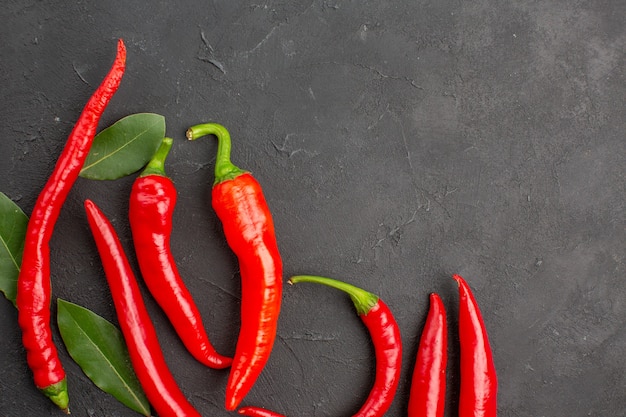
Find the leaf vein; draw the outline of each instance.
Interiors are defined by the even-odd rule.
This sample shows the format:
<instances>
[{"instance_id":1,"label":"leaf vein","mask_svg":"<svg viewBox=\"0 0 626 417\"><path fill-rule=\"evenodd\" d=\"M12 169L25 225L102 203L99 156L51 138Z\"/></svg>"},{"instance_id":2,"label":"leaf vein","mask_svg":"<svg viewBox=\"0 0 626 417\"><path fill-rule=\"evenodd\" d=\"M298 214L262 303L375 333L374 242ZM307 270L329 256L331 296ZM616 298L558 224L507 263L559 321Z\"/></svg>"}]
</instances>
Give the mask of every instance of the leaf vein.
<instances>
[{"instance_id":1,"label":"leaf vein","mask_svg":"<svg viewBox=\"0 0 626 417\"><path fill-rule=\"evenodd\" d=\"M20 268L20 265L18 265L16 257L13 254L10 249L6 239L5 240L4 236L0 236L0 240L1 240L4 247L15 267L19 272ZM11 232L13 231L9 232L9 236L13 233ZM14 224L13 227L15 227Z\"/></svg>"},{"instance_id":2,"label":"leaf vein","mask_svg":"<svg viewBox=\"0 0 626 417\"><path fill-rule=\"evenodd\" d=\"M142 131L137 133L134 137L112 152L105 155L101 158L88 165L84 166L81 170L81 173L101 163L119 152L123 149L127 147L143 136L146 132L150 131L156 125L160 122L155 122Z\"/></svg>"},{"instance_id":3,"label":"leaf vein","mask_svg":"<svg viewBox=\"0 0 626 417\"><path fill-rule=\"evenodd\" d=\"M88 342L90 342L96 350L98 352L102 355L102 357L122 383L126 391L135 399L136 403L143 407L142 402L137 396L134 392L132 388L128 384L125 379L119 372L113 363L109 360L104 352L100 348L94 339L81 327L79 322L73 317L74 320L77 325L77 327L86 338Z\"/></svg>"}]
</instances>

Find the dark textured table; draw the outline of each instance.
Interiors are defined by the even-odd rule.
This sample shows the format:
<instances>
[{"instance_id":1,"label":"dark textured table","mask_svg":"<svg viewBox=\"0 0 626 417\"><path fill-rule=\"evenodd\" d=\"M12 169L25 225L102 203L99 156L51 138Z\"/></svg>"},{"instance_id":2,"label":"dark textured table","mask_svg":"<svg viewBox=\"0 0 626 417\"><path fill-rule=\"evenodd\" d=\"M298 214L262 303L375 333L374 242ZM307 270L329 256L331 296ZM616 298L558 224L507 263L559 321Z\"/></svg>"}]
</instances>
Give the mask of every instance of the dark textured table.
<instances>
[{"instance_id":1,"label":"dark textured table","mask_svg":"<svg viewBox=\"0 0 626 417\"><path fill-rule=\"evenodd\" d=\"M191 144L183 138L187 126L213 120L228 127L233 137L233 162L252 171L262 184L274 217L286 275L305 273L336 277L380 294L395 313L404 337L403 376L389 416L405 416L411 373L431 291L441 294L450 317L449 376L446 416L457 416L459 381L456 284L449 276L458 272L468 280L484 313L499 376L498 410L501 416L586 416L617 417L626 415L626 303L624 209L626 3L620 0L581 2L418 1L386 2L336 1L278 2L204 1L172 2L45 2L29 0L3 2L0 32L0 188L29 214L82 107L113 61L116 38L124 38L128 48L128 72L102 120L101 128L131 113L152 112L166 115L167 133L176 140L166 166L179 191L172 245L181 272L200 306L210 337L221 352L233 353L238 330L240 285L236 260L228 248L209 202L216 142L210 138ZM285 287L277 341L269 363L244 403L268 407L291 416L346 416L357 411L373 380L373 353L367 335L348 298L335 290L303 284ZM65 205L51 243L53 295L85 306L117 323L99 259L81 205L91 197L111 217L136 268L127 218L128 196L134 176L111 182L78 180ZM57 416L61 413L36 390L27 367L13 305L0 298L0 416ZM224 416L224 389L228 372L206 369L188 355L155 302L144 292L168 362L183 392L204 416ZM53 322L70 386L72 416L130 416L134 413L94 386L66 353Z\"/></svg>"}]
</instances>

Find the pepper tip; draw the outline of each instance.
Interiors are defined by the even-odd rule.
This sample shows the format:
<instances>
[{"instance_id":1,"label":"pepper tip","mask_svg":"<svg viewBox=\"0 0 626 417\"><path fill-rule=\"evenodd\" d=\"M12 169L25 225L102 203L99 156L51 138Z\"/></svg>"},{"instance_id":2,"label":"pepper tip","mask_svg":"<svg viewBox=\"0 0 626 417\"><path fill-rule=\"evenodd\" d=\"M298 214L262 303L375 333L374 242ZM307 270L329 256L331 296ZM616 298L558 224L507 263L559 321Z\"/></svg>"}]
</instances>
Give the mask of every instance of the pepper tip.
<instances>
[{"instance_id":1,"label":"pepper tip","mask_svg":"<svg viewBox=\"0 0 626 417\"><path fill-rule=\"evenodd\" d=\"M126 59L126 47L124 42L122 38L118 38L117 47L117 53L119 57L120 62L125 63Z\"/></svg>"}]
</instances>

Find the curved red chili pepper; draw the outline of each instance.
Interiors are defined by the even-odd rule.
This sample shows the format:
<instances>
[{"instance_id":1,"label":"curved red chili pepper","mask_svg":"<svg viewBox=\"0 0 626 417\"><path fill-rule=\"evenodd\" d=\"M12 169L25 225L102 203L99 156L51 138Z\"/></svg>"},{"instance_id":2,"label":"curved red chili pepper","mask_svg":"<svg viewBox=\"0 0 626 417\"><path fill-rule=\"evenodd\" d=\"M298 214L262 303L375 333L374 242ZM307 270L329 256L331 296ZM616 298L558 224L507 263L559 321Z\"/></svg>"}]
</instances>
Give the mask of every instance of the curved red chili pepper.
<instances>
[{"instance_id":1,"label":"curved red chili pepper","mask_svg":"<svg viewBox=\"0 0 626 417\"><path fill-rule=\"evenodd\" d=\"M60 408L69 413L67 387L65 373L52 338L50 319L51 286L50 277L50 252L49 243L62 206L84 163L96 132L99 120L109 101L117 90L125 69L126 50L123 42L120 38L117 47L117 55L111 69L85 106L71 133L50 177L37 199L28 224L20 273L18 277L16 304L18 308L18 321L23 333L22 337L27 356L27 362L32 371L36 386Z\"/></svg>"},{"instance_id":2,"label":"curved red chili pepper","mask_svg":"<svg viewBox=\"0 0 626 417\"><path fill-rule=\"evenodd\" d=\"M239 408L238 412L239 414L250 417L286 417L283 415L270 410L259 407L249 406Z\"/></svg>"},{"instance_id":3,"label":"curved red chili pepper","mask_svg":"<svg viewBox=\"0 0 626 417\"><path fill-rule=\"evenodd\" d=\"M366 400L354 417L378 417L384 415L392 403L399 382L401 370L402 348L400 330L388 306L377 296L350 284L329 278L310 276L295 276L289 279L289 283L294 284L300 282L313 282L336 288L346 292L350 296L361 319L369 331L374 346L376 359L376 371L374 384Z\"/></svg>"},{"instance_id":4,"label":"curved red chili pepper","mask_svg":"<svg viewBox=\"0 0 626 417\"><path fill-rule=\"evenodd\" d=\"M430 297L430 307L420 341L411 384L408 408L408 417L442 417L444 414L446 382L447 348L447 330L445 309L440 297L433 293Z\"/></svg>"},{"instance_id":5,"label":"curved red chili pepper","mask_svg":"<svg viewBox=\"0 0 626 417\"><path fill-rule=\"evenodd\" d=\"M164 171L164 162L172 145L172 138L164 138L155 155L141 175L134 182L130 196L129 211L130 224L137 258L142 275L149 290L168 317L189 352L200 362L210 367L220 369L230 366L232 359L219 354L210 342L204 327L200 313L190 293L179 274L175 261L170 249L170 239L172 228L172 219L177 197L174 184Z\"/></svg>"},{"instance_id":6,"label":"curved red chili pepper","mask_svg":"<svg viewBox=\"0 0 626 417\"><path fill-rule=\"evenodd\" d=\"M133 367L149 401L160 417L197 417L201 416L186 399L169 370L158 341L156 332L142 298L138 285L118 237L109 220L91 200L85 200L85 207L89 224L100 255L113 300L121 330L126 342Z\"/></svg>"},{"instance_id":7,"label":"curved red chili pepper","mask_svg":"<svg viewBox=\"0 0 626 417\"><path fill-rule=\"evenodd\" d=\"M495 417L497 412L497 377L487 334L480 311L473 294L464 279L459 275L453 275L459 286L459 327L460 349L460 384L459 417Z\"/></svg>"},{"instance_id":8,"label":"curved red chili pepper","mask_svg":"<svg viewBox=\"0 0 626 417\"><path fill-rule=\"evenodd\" d=\"M218 140L218 146L215 169L215 181L212 191L212 205L223 226L224 233L229 246L238 257L241 277L241 326L226 390L226 409L234 410L249 391L257 379L269 358L275 340L282 295L282 263L275 236L273 221L260 185L252 175L233 165L230 159L231 142L229 133L223 126L211 123L192 126L187 132L188 139L193 140L206 135L215 135Z\"/></svg>"}]
</instances>

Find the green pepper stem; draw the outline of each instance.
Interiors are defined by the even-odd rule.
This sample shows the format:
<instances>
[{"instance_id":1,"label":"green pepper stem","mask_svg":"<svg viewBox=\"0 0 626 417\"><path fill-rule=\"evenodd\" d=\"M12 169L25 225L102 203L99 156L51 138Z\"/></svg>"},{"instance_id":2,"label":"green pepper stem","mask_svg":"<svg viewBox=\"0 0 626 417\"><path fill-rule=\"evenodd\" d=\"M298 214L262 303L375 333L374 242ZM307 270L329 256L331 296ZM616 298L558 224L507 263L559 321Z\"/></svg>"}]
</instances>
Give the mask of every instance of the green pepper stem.
<instances>
[{"instance_id":1,"label":"green pepper stem","mask_svg":"<svg viewBox=\"0 0 626 417\"><path fill-rule=\"evenodd\" d=\"M288 282L291 284L295 284L301 282L308 282L321 284L341 290L349 295L359 315L367 315L373 307L378 303L379 297L374 294L348 283L334 279L323 277L306 275L292 276Z\"/></svg>"},{"instance_id":2,"label":"green pepper stem","mask_svg":"<svg viewBox=\"0 0 626 417\"><path fill-rule=\"evenodd\" d=\"M159 147L151 159L146 166L146 167L140 175L140 177L144 177L149 175L153 175L166 176L164 167L166 159L171 148L173 143L173 139L168 137L164 137Z\"/></svg>"},{"instance_id":3,"label":"green pepper stem","mask_svg":"<svg viewBox=\"0 0 626 417\"><path fill-rule=\"evenodd\" d=\"M59 407L65 414L70 414L69 405L69 400L67 388L67 381L64 377L62 380L47 387L39 389L46 396L51 399L53 403Z\"/></svg>"},{"instance_id":4,"label":"green pepper stem","mask_svg":"<svg viewBox=\"0 0 626 417\"><path fill-rule=\"evenodd\" d=\"M186 133L187 139L194 140L200 137L208 135L213 135L217 137L218 141L218 146L215 167L215 184L232 179L246 172L233 164L230 159L231 153L231 139L228 130L222 125L215 123L207 123L193 126L188 129Z\"/></svg>"}]
</instances>

